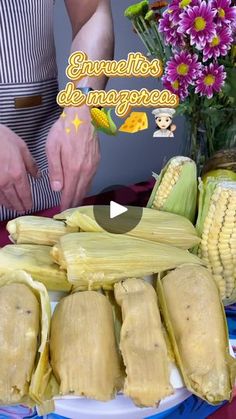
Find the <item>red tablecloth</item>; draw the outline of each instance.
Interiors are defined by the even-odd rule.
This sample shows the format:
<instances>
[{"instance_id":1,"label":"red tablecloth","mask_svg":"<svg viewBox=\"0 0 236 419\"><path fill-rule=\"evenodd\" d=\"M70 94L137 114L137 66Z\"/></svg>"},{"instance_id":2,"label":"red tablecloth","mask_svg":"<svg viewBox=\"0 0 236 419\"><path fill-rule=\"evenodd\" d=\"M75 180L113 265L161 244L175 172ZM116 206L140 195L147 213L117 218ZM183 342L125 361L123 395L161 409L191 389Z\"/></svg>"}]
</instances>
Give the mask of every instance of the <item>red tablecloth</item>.
<instances>
[{"instance_id":1,"label":"red tablecloth","mask_svg":"<svg viewBox=\"0 0 236 419\"><path fill-rule=\"evenodd\" d=\"M108 192L104 194L93 197L90 197L85 200L83 205L106 204L109 204L111 200L119 203L122 205L134 205L145 206L149 198L154 182L153 178L152 180L135 185L130 187L126 187L115 191ZM221 408L216 412L208 417L210 419L236 419L236 396L231 403L226 405ZM5 227L6 223L1 221L0 226L0 247L10 243ZM36 215L48 217L53 217L56 213L60 212L60 208L54 208L41 212ZM206 419L200 417L197 419Z\"/></svg>"}]
</instances>

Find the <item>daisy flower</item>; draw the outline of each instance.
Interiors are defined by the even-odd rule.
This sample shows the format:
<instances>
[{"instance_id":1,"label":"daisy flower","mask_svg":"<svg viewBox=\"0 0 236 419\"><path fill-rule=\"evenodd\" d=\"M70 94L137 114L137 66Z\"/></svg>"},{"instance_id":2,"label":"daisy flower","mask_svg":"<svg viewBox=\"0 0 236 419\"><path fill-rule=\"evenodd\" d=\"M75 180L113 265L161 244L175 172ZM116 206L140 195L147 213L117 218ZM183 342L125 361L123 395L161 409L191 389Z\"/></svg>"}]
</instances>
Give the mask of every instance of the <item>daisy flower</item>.
<instances>
[{"instance_id":1,"label":"daisy flower","mask_svg":"<svg viewBox=\"0 0 236 419\"><path fill-rule=\"evenodd\" d=\"M159 33L163 33L164 39L166 45L176 46L180 46L179 47L184 45L183 35L177 32L177 27L174 23L173 20L173 16L169 12L168 10L163 13L163 16L161 20L160 18L159 25Z\"/></svg>"},{"instance_id":2,"label":"daisy flower","mask_svg":"<svg viewBox=\"0 0 236 419\"><path fill-rule=\"evenodd\" d=\"M167 63L166 68L166 73L167 77L170 82L174 82L177 80L187 85L192 83L197 78L200 73L201 68L201 64L198 62L198 58L197 54L192 55L186 51L181 51L180 53L176 53Z\"/></svg>"},{"instance_id":3,"label":"daisy flower","mask_svg":"<svg viewBox=\"0 0 236 419\"><path fill-rule=\"evenodd\" d=\"M180 14L188 7L192 7L200 4L200 0L173 0L170 5L169 8L173 18L173 22L176 24L178 24L180 19Z\"/></svg>"},{"instance_id":4,"label":"daisy flower","mask_svg":"<svg viewBox=\"0 0 236 419\"><path fill-rule=\"evenodd\" d=\"M224 81L226 77L226 73L224 70L224 66L222 65L220 66L216 63L211 63L210 65L203 68L200 76L196 82L196 86L195 93L199 93L202 96L207 96L209 99L213 97L214 92L219 92L224 84Z\"/></svg>"},{"instance_id":5,"label":"daisy flower","mask_svg":"<svg viewBox=\"0 0 236 419\"><path fill-rule=\"evenodd\" d=\"M206 44L205 48L203 50L203 61L207 61L207 60L212 58L216 59L220 56L226 56L230 48L233 41L232 32L230 28L226 26L223 26L216 29L216 33L211 42Z\"/></svg>"},{"instance_id":6,"label":"daisy flower","mask_svg":"<svg viewBox=\"0 0 236 419\"><path fill-rule=\"evenodd\" d=\"M216 25L213 20L217 12L211 9L211 5L206 3L206 1L201 1L198 6L189 7L184 10L180 15L180 25L178 31L181 33L186 34L190 36L190 44L195 45L197 49L202 50L205 46L207 42L211 42L213 38L215 33Z\"/></svg>"},{"instance_id":7,"label":"daisy flower","mask_svg":"<svg viewBox=\"0 0 236 419\"><path fill-rule=\"evenodd\" d=\"M232 7L231 4L231 0L212 0L211 3L211 8L216 12L217 22L217 23L234 24L235 27L236 17L236 7Z\"/></svg>"},{"instance_id":8,"label":"daisy flower","mask_svg":"<svg viewBox=\"0 0 236 419\"><path fill-rule=\"evenodd\" d=\"M177 80L173 81L175 82L170 82L167 78L166 74L165 76L162 77L163 86L166 87L164 88L175 94L179 97L181 101L184 101L189 94L187 85L183 84Z\"/></svg>"}]
</instances>

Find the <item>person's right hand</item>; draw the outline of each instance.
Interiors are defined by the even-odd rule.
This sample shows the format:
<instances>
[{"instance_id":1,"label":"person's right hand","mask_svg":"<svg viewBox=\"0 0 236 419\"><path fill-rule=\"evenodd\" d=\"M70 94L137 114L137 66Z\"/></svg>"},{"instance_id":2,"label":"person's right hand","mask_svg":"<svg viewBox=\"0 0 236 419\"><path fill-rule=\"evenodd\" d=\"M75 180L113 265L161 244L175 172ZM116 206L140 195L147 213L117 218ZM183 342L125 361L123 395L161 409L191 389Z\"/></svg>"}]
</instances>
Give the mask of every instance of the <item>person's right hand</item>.
<instances>
[{"instance_id":1,"label":"person's right hand","mask_svg":"<svg viewBox=\"0 0 236 419\"><path fill-rule=\"evenodd\" d=\"M6 126L0 124L0 204L11 210L14 210L18 212L24 212L33 208L32 198L29 180L28 179L27 173L31 174L34 178L38 176L38 170L37 165L30 153L24 141Z\"/></svg>"}]
</instances>

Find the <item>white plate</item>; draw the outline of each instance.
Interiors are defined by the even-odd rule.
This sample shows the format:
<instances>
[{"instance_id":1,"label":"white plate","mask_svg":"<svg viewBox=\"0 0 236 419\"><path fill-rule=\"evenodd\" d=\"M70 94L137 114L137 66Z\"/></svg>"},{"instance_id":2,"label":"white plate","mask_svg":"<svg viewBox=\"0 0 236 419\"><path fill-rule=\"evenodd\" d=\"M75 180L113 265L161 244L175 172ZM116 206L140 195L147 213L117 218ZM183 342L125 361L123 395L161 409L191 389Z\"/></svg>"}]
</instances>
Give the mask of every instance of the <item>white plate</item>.
<instances>
[{"instance_id":1,"label":"white plate","mask_svg":"<svg viewBox=\"0 0 236 419\"><path fill-rule=\"evenodd\" d=\"M80 397L70 396L66 396L62 398L55 398L55 413L59 415L67 417L71 419L141 419L164 412L178 405L191 396L191 394L185 387L178 369L175 364L172 364L170 381L174 389L174 394L164 399L157 408L139 408L135 406L131 399L119 393L116 398L108 402L100 402ZM52 310L53 311L59 300L64 297L67 293L59 293L49 292ZM233 342L230 342L230 352L232 356L235 356L233 350Z\"/></svg>"},{"instance_id":2,"label":"white plate","mask_svg":"<svg viewBox=\"0 0 236 419\"><path fill-rule=\"evenodd\" d=\"M172 363L171 372L171 383L174 389L175 389L174 394L164 399L157 408L139 408L135 406L131 399L119 393L116 398L108 402L99 402L94 400L90 400L80 397L70 396L66 396L62 398L55 398L55 413L59 415L67 417L71 419L106 419L139 419L163 412L179 404L191 396L184 386L181 376L177 367ZM68 294L60 292L49 292L52 310L53 312L58 302L62 298Z\"/></svg>"}]
</instances>

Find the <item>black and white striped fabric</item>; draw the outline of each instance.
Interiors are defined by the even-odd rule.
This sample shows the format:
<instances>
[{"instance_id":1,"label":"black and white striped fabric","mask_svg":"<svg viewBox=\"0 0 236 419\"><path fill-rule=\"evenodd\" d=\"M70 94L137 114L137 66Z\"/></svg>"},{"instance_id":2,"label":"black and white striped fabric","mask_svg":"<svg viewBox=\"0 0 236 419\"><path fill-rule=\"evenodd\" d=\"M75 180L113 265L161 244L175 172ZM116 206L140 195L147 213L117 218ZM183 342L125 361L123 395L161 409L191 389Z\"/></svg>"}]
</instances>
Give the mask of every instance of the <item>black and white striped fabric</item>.
<instances>
[{"instance_id":1,"label":"black and white striped fabric","mask_svg":"<svg viewBox=\"0 0 236 419\"><path fill-rule=\"evenodd\" d=\"M49 130L60 114L61 110L56 103L56 96L58 91L56 58L53 31L53 8L54 0L0 0L0 123L6 125L24 140L42 172L41 178L35 180L29 176L33 198L33 212L45 209L59 204L60 194L52 192L49 182L45 149L45 144ZM30 96L38 96L42 96L42 105L20 109L15 107L15 99ZM16 217L16 213L0 206L0 221Z\"/></svg>"}]
</instances>

